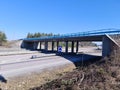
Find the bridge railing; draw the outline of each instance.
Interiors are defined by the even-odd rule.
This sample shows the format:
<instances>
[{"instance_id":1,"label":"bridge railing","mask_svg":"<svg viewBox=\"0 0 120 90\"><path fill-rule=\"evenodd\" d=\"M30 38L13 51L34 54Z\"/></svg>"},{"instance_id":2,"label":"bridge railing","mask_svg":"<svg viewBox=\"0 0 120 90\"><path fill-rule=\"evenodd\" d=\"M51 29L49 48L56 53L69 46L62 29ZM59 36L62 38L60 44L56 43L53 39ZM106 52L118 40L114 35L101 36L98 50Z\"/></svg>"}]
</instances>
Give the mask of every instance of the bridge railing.
<instances>
[{"instance_id":1,"label":"bridge railing","mask_svg":"<svg viewBox=\"0 0 120 90\"><path fill-rule=\"evenodd\" d=\"M115 29L111 28L113 29L104 29L92 31L81 32L68 34L64 34L56 36L46 36L38 38L27 38L23 40L36 40L49 39L58 39L65 38L74 37L78 37L91 36L101 35L110 34L108 35L113 34L120 34L120 29Z\"/></svg>"}]
</instances>

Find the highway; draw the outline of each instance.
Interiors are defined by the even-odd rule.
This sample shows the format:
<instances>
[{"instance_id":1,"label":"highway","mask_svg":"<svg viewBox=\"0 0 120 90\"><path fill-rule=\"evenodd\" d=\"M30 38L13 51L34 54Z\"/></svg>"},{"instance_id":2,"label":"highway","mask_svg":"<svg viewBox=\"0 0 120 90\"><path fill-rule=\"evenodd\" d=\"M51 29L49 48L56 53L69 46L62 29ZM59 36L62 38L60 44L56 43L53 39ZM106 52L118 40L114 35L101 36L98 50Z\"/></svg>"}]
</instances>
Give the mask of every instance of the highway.
<instances>
[{"instance_id":1,"label":"highway","mask_svg":"<svg viewBox=\"0 0 120 90\"><path fill-rule=\"evenodd\" d=\"M41 72L45 70L46 69L54 69L54 68L68 64L73 64L73 62L77 62L81 60L81 59L85 59L86 57L85 55L84 57L81 55L70 55L58 56L54 53L50 53L48 54L37 52L32 52L34 53L19 54L7 55L6 57L6 54L1 56L0 57L0 75L4 76L5 77L9 77L7 78L11 77L27 74L37 72ZM95 50L95 48L94 48L90 47L92 48L87 49L89 48L81 48L81 51L86 51L86 54L92 54L90 55L94 54L95 56L96 52L100 57L101 53L101 52ZM33 59L30 58L33 56L37 57Z\"/></svg>"},{"instance_id":2,"label":"highway","mask_svg":"<svg viewBox=\"0 0 120 90\"><path fill-rule=\"evenodd\" d=\"M65 57L50 55L52 56L40 57L42 58L31 59L28 61L17 62L11 63L1 64L0 69L0 74L5 77L9 77L18 76L23 74L27 74L33 72L40 72L44 70L45 69L51 69L62 65L69 64L73 62L81 60L80 59L80 57L76 56L77 57L68 56L64 58Z\"/></svg>"}]
</instances>

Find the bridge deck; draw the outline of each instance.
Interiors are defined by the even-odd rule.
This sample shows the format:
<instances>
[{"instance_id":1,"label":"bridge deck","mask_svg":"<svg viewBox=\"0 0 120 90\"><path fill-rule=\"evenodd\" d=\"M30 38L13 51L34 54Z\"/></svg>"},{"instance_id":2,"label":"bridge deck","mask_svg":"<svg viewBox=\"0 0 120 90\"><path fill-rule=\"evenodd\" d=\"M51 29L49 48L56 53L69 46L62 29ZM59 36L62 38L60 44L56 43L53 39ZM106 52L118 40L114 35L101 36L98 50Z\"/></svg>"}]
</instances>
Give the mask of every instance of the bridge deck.
<instances>
[{"instance_id":1,"label":"bridge deck","mask_svg":"<svg viewBox=\"0 0 120 90\"><path fill-rule=\"evenodd\" d=\"M120 29L103 29L99 30L93 31L82 32L76 33L66 34L55 36L46 36L38 38L28 38L22 39L27 42L42 41L74 41L72 40L76 41L74 40L87 41L102 41L102 37L106 35L107 34L111 35L116 34L120 34Z\"/></svg>"}]
</instances>

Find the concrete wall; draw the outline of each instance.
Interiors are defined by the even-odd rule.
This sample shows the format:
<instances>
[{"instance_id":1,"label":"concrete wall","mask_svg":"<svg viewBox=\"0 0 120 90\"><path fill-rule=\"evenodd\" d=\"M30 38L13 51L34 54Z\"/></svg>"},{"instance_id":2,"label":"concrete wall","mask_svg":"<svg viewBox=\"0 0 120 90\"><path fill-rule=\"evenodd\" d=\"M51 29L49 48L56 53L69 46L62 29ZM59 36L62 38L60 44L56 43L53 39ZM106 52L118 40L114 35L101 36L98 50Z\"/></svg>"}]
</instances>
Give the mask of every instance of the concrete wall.
<instances>
[{"instance_id":1,"label":"concrete wall","mask_svg":"<svg viewBox=\"0 0 120 90\"><path fill-rule=\"evenodd\" d=\"M33 50L37 50L38 48L38 46L39 42L27 42L23 41L21 45L21 49L22 48Z\"/></svg>"},{"instance_id":2,"label":"concrete wall","mask_svg":"<svg viewBox=\"0 0 120 90\"><path fill-rule=\"evenodd\" d=\"M103 57L108 56L115 50L119 48L119 45L114 41L116 40L113 40L110 36L106 35L105 37L104 35L102 42L103 42L102 49L102 55Z\"/></svg>"}]
</instances>

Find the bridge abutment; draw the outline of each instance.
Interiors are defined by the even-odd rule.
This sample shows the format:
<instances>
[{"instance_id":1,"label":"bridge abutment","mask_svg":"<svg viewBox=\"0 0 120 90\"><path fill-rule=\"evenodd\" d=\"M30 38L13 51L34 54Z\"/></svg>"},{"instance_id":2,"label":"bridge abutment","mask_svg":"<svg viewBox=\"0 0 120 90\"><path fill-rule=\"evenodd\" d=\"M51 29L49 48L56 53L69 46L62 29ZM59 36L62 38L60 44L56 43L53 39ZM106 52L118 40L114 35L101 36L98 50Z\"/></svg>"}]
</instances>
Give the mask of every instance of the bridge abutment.
<instances>
[{"instance_id":1,"label":"bridge abutment","mask_svg":"<svg viewBox=\"0 0 120 90\"><path fill-rule=\"evenodd\" d=\"M102 42L103 42L102 47L102 57L109 56L111 53L115 48L113 47L116 47L115 43L109 38L106 36L104 36Z\"/></svg>"}]
</instances>

